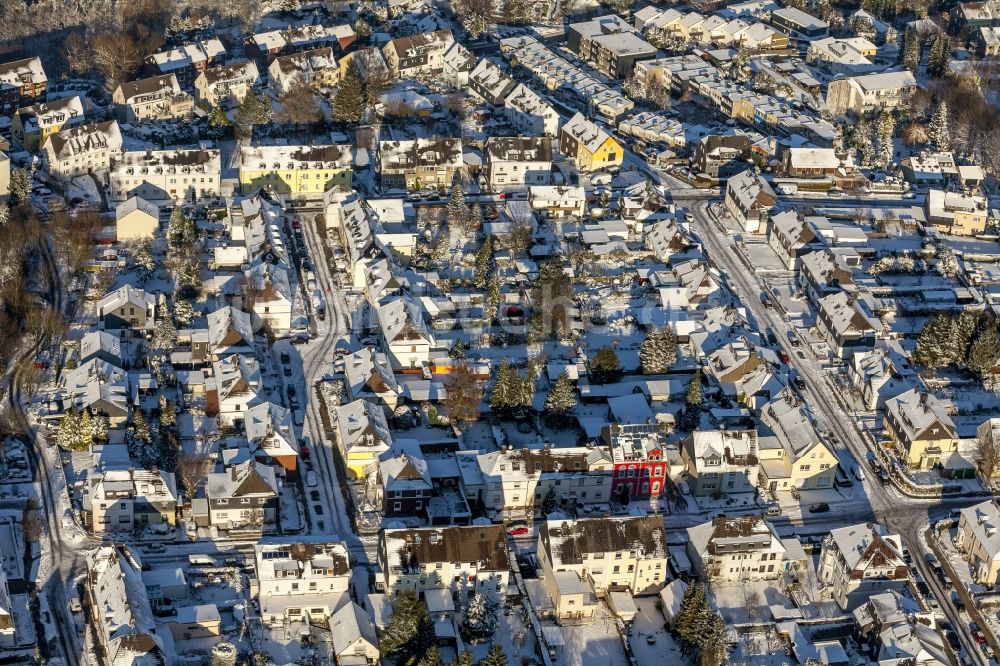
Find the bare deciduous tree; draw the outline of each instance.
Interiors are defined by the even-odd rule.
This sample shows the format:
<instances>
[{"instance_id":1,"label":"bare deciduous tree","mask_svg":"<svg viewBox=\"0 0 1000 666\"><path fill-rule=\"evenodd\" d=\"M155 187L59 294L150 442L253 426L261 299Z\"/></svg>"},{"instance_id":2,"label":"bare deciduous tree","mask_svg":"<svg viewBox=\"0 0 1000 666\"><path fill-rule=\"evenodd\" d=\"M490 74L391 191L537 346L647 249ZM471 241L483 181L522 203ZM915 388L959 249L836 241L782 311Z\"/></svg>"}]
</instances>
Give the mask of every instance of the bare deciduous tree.
<instances>
[{"instance_id":1,"label":"bare deciduous tree","mask_svg":"<svg viewBox=\"0 0 1000 666\"><path fill-rule=\"evenodd\" d=\"M280 111L275 114L275 120L281 123L296 125L305 125L318 122L322 119L319 96L307 83L300 81L284 92L278 100L281 107Z\"/></svg>"},{"instance_id":2,"label":"bare deciduous tree","mask_svg":"<svg viewBox=\"0 0 1000 666\"><path fill-rule=\"evenodd\" d=\"M185 490L186 495L190 498L194 497L198 485L211 470L212 462L208 456L203 454L187 454L178 458L177 465L177 473L180 478Z\"/></svg>"},{"instance_id":3,"label":"bare deciduous tree","mask_svg":"<svg viewBox=\"0 0 1000 666\"><path fill-rule=\"evenodd\" d=\"M460 362L452 366L445 382L446 394L445 404L447 408L449 417L456 425L462 425L476 421L479 417L479 406L483 397L483 383L479 377L466 362Z\"/></svg>"}]
</instances>

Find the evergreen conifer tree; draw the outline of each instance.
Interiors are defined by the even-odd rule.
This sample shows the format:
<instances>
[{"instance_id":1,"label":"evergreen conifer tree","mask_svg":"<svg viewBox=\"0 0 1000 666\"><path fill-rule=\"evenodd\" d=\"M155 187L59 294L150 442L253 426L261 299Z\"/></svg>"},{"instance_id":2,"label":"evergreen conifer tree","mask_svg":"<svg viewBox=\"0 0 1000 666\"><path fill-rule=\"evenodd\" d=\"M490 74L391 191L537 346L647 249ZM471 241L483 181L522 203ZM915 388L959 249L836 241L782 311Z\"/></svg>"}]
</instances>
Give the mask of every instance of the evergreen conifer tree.
<instances>
[{"instance_id":1,"label":"evergreen conifer tree","mask_svg":"<svg viewBox=\"0 0 1000 666\"><path fill-rule=\"evenodd\" d=\"M932 116L929 127L931 137L931 141L937 151L946 151L950 149L951 140L950 121L948 106L946 101L942 99L937 103Z\"/></svg>"},{"instance_id":2,"label":"evergreen conifer tree","mask_svg":"<svg viewBox=\"0 0 1000 666\"><path fill-rule=\"evenodd\" d=\"M359 122L362 118L364 111L364 93L362 80L354 68L349 68L340 82L332 103L332 116L335 121L353 123Z\"/></svg>"},{"instance_id":3,"label":"evergreen conifer tree","mask_svg":"<svg viewBox=\"0 0 1000 666\"><path fill-rule=\"evenodd\" d=\"M545 406L546 411L558 420L566 417L573 409L577 403L574 386L567 372L563 371L553 384L546 399Z\"/></svg>"}]
</instances>

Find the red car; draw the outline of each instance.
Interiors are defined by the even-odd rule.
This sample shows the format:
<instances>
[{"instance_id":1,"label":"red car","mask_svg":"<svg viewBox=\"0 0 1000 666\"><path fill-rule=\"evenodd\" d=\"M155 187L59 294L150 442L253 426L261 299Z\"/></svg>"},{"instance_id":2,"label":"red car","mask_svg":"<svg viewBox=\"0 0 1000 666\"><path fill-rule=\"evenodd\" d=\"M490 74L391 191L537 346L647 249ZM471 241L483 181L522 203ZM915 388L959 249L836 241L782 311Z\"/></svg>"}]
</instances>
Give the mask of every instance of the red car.
<instances>
[{"instance_id":1,"label":"red car","mask_svg":"<svg viewBox=\"0 0 1000 666\"><path fill-rule=\"evenodd\" d=\"M307 446L302 445L299 450L301 458L304 460L309 460L311 454Z\"/></svg>"},{"instance_id":2,"label":"red car","mask_svg":"<svg viewBox=\"0 0 1000 666\"><path fill-rule=\"evenodd\" d=\"M530 529L525 526L520 526L516 527L513 527L507 530L507 533L512 536L521 536L526 535L530 533Z\"/></svg>"},{"instance_id":3,"label":"red car","mask_svg":"<svg viewBox=\"0 0 1000 666\"><path fill-rule=\"evenodd\" d=\"M504 192L503 192L498 195L498 198L502 200L506 200L509 196L508 193Z\"/></svg>"},{"instance_id":4,"label":"red car","mask_svg":"<svg viewBox=\"0 0 1000 666\"><path fill-rule=\"evenodd\" d=\"M788 355L785 351L781 350L780 352L779 350L779 357L784 364L788 364L790 361L790 359Z\"/></svg>"}]
</instances>

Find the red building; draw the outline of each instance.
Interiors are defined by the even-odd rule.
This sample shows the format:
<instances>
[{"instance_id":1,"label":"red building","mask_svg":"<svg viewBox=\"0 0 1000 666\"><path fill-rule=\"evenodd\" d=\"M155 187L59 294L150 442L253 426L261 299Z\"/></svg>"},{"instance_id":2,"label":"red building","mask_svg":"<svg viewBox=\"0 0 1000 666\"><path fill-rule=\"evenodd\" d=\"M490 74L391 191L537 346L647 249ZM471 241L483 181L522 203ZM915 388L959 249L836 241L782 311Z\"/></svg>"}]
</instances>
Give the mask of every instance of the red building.
<instances>
[{"instance_id":1,"label":"red building","mask_svg":"<svg viewBox=\"0 0 1000 666\"><path fill-rule=\"evenodd\" d=\"M636 424L632 425L612 424L603 428L601 435L604 442L610 448L613 462L612 483L613 495L617 497L627 490L628 497L644 499L658 497L663 491L667 482L669 465L664 447L666 433L662 424Z\"/></svg>"}]
</instances>

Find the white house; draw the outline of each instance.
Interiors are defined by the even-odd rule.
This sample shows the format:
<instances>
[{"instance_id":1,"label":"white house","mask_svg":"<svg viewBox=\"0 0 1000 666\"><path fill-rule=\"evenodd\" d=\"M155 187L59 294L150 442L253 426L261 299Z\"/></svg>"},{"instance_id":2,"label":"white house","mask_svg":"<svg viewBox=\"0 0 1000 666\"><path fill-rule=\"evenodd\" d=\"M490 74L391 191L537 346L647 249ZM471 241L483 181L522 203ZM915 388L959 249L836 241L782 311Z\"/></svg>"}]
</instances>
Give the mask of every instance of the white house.
<instances>
[{"instance_id":1,"label":"white house","mask_svg":"<svg viewBox=\"0 0 1000 666\"><path fill-rule=\"evenodd\" d=\"M271 627L279 627L296 622L323 624L332 618L336 609L347 602L351 575L350 561L346 545L340 542L328 542L309 540L302 542L268 543L254 545L256 572L256 590L262 622Z\"/></svg>"},{"instance_id":2,"label":"white house","mask_svg":"<svg viewBox=\"0 0 1000 666\"><path fill-rule=\"evenodd\" d=\"M112 201L123 201L136 195L150 202L196 202L204 198L221 196L221 159L219 149L176 149L157 151L126 151L115 154L111 161L109 177L109 196Z\"/></svg>"},{"instance_id":3,"label":"white house","mask_svg":"<svg viewBox=\"0 0 1000 666\"><path fill-rule=\"evenodd\" d=\"M539 95L523 83L519 83L507 96L504 102L504 112L507 119L522 135L531 136L545 136L554 139L559 137L560 117L558 112Z\"/></svg>"},{"instance_id":4,"label":"white house","mask_svg":"<svg viewBox=\"0 0 1000 666\"><path fill-rule=\"evenodd\" d=\"M771 524L759 515L718 516L707 522L687 529L688 542L687 547L689 558L698 576L709 576L713 581L728 582L771 580L780 578L785 569L806 559L798 538L782 539Z\"/></svg>"},{"instance_id":5,"label":"white house","mask_svg":"<svg viewBox=\"0 0 1000 666\"><path fill-rule=\"evenodd\" d=\"M834 529L824 538L818 572L819 579L828 586L833 598L843 610L852 610L862 604L874 594L892 590L901 592L906 588L909 577L909 568L903 557L903 546L899 535L890 535L883 525L869 523Z\"/></svg>"},{"instance_id":6,"label":"white house","mask_svg":"<svg viewBox=\"0 0 1000 666\"><path fill-rule=\"evenodd\" d=\"M485 151L489 187L496 191L511 186L529 186L548 185L551 179L552 163L552 151L551 140L547 137L491 137L486 140Z\"/></svg>"},{"instance_id":7,"label":"white house","mask_svg":"<svg viewBox=\"0 0 1000 666\"><path fill-rule=\"evenodd\" d=\"M747 233L759 233L766 228L768 212L775 204L777 200L776 194L768 183L762 177L751 170L747 170L727 180L724 204L732 216Z\"/></svg>"},{"instance_id":8,"label":"white house","mask_svg":"<svg viewBox=\"0 0 1000 666\"><path fill-rule=\"evenodd\" d=\"M42 145L42 149L49 174L62 179L69 179L86 174L102 175L109 170L112 157L118 153L122 146L122 136L116 120L97 123L80 125L64 129L49 136Z\"/></svg>"},{"instance_id":9,"label":"white house","mask_svg":"<svg viewBox=\"0 0 1000 666\"><path fill-rule=\"evenodd\" d=\"M491 594L502 600L506 597L510 573L510 556L503 525L476 525L439 528L410 528L384 529L380 532L377 557L386 594L393 595L408 589L418 594L426 590L444 588L457 595L462 603L466 603L473 593Z\"/></svg>"},{"instance_id":10,"label":"white house","mask_svg":"<svg viewBox=\"0 0 1000 666\"><path fill-rule=\"evenodd\" d=\"M135 552L125 545L104 545L87 555L87 570L85 586L92 618L94 639L99 645L107 663L116 666L158 666L167 662L167 654L161 637L157 634L155 620L146 588L142 580L142 565Z\"/></svg>"}]
</instances>

